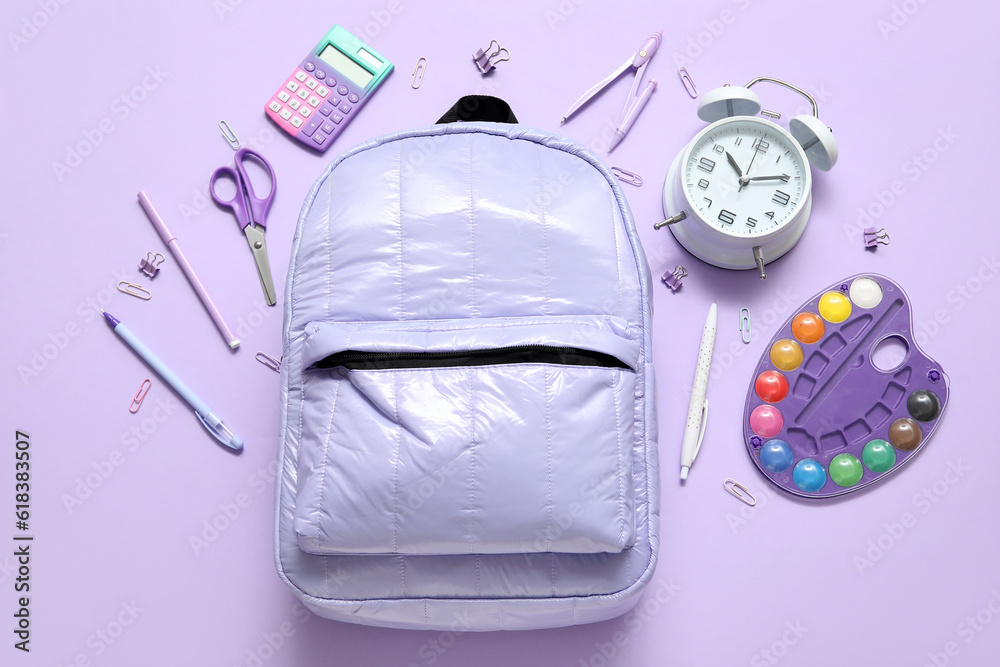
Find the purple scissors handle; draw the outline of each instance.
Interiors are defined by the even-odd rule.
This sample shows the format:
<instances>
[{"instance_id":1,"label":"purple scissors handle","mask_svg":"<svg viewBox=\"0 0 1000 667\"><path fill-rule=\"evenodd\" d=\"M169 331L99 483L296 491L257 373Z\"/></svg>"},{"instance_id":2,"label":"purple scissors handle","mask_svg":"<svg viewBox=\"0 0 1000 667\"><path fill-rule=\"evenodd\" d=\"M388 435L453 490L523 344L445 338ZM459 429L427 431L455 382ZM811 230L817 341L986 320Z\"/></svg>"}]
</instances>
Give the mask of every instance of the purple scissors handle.
<instances>
[{"instance_id":1,"label":"purple scissors handle","mask_svg":"<svg viewBox=\"0 0 1000 667\"><path fill-rule=\"evenodd\" d=\"M210 190L213 200L218 204L232 209L241 229L245 229L251 223L266 228L266 217L273 202L276 189L276 180L272 166L262 155L249 148L241 148L235 154L235 168L227 166L220 167L213 174L210 180ZM266 197L262 198L257 197L243 162L248 155L256 159L267 169L270 179L270 188ZM236 182L237 191L233 198L225 200L218 196L215 186L217 179L225 174Z\"/></svg>"}]
</instances>

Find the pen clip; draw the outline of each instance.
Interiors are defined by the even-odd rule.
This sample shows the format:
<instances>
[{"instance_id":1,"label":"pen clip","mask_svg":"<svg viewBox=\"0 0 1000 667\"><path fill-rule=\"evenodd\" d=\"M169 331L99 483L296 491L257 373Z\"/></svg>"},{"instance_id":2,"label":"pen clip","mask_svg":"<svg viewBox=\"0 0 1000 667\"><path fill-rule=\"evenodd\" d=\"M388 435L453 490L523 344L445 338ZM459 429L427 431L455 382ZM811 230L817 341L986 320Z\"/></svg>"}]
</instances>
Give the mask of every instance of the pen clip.
<instances>
[{"instance_id":1,"label":"pen clip","mask_svg":"<svg viewBox=\"0 0 1000 667\"><path fill-rule=\"evenodd\" d=\"M195 411L196 416L209 433L221 443L230 448L238 451L242 449L242 443L220 420L218 429L207 422L201 413ZM233 441L238 441L238 445L233 444ZM228 438L223 434L228 434Z\"/></svg>"},{"instance_id":2,"label":"pen clip","mask_svg":"<svg viewBox=\"0 0 1000 667\"><path fill-rule=\"evenodd\" d=\"M699 435L697 444L692 455L692 461L696 458L698 454L703 441L706 429L708 412L708 399L706 398L703 405Z\"/></svg>"}]
</instances>

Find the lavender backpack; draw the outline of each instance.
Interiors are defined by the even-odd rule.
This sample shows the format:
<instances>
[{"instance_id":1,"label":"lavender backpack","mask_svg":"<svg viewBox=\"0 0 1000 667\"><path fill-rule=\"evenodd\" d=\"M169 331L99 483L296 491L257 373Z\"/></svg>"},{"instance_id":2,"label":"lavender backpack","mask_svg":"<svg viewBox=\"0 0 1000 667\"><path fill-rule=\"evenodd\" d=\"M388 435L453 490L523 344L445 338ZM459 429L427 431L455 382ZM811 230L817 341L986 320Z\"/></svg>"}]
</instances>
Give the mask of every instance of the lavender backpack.
<instances>
[{"instance_id":1,"label":"lavender backpack","mask_svg":"<svg viewBox=\"0 0 1000 667\"><path fill-rule=\"evenodd\" d=\"M496 115L495 99L464 98L443 120L486 118L508 122L452 122L376 138L337 157L313 186L304 202L294 239L285 303L275 554L279 575L314 613L332 619L385 627L451 630L514 630L572 625L604 620L629 611L652 576L658 549L657 429L650 337L650 275L627 203L616 180L596 156L566 138L517 124L511 113Z\"/></svg>"}]
</instances>

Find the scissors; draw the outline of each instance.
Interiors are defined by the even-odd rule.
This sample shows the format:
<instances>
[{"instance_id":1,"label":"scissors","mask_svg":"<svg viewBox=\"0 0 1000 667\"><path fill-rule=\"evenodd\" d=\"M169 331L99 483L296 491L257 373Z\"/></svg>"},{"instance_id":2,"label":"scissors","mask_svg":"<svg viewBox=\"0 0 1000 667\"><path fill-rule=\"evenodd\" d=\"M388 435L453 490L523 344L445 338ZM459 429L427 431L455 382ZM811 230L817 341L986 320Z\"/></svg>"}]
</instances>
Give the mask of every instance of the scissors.
<instances>
[{"instance_id":1,"label":"scissors","mask_svg":"<svg viewBox=\"0 0 1000 667\"><path fill-rule=\"evenodd\" d=\"M215 171L210 180L210 190L212 197L216 203L232 210L238 223L243 230L253 254L267 305L272 307L276 302L274 288L269 263L265 238L266 218L274 198L276 187L275 175L271 164L260 154L250 148L240 148L235 155L235 169L228 166L222 166ZM266 167L270 177L270 187L267 196L262 199L256 196L248 174L243 164L244 159L250 155ZM235 181L237 188L235 196L228 200L221 199L216 191L216 181L221 176L228 176Z\"/></svg>"},{"instance_id":2,"label":"scissors","mask_svg":"<svg viewBox=\"0 0 1000 667\"><path fill-rule=\"evenodd\" d=\"M639 50L627 59L621 66L582 95L565 114L561 121L561 125L584 105L624 73L630 70L635 70L635 77L619 119L615 134L610 143L608 154L622 140L648 101L657 84L656 80L650 80L642 92L637 95L639 84L643 77L646 66L658 47L662 34L658 31L648 38Z\"/></svg>"}]
</instances>

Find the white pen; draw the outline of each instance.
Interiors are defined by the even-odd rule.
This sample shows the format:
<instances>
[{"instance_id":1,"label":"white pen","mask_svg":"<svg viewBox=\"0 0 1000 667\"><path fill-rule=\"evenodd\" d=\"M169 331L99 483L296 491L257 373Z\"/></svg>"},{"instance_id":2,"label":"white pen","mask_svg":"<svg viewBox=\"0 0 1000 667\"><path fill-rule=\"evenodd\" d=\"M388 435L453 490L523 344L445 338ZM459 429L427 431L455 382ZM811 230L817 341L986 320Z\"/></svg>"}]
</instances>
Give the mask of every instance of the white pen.
<instances>
[{"instance_id":1,"label":"white pen","mask_svg":"<svg viewBox=\"0 0 1000 667\"><path fill-rule=\"evenodd\" d=\"M706 318L701 340L697 364L682 444L680 480L685 480L702 444L707 418L708 404L706 396L717 325L717 303L713 301Z\"/></svg>"}]
</instances>

